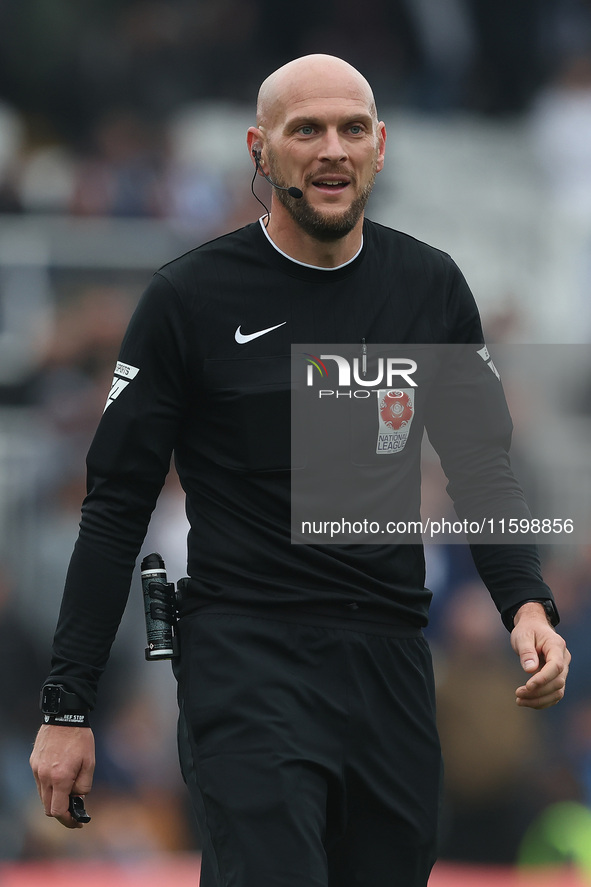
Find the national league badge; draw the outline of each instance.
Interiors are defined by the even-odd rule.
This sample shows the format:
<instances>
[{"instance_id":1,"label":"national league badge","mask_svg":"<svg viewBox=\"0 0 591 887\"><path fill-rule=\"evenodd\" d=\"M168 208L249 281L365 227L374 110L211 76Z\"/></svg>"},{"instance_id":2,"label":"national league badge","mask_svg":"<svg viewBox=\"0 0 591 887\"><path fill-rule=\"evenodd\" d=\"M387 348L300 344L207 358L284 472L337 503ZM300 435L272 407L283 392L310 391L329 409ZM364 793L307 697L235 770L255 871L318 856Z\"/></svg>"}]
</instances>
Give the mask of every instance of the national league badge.
<instances>
[{"instance_id":1,"label":"national league badge","mask_svg":"<svg viewBox=\"0 0 591 887\"><path fill-rule=\"evenodd\" d=\"M403 450L407 442L414 413L414 388L407 389L380 389L377 393L379 427L376 450L376 454L389 454L399 452Z\"/></svg>"}]
</instances>

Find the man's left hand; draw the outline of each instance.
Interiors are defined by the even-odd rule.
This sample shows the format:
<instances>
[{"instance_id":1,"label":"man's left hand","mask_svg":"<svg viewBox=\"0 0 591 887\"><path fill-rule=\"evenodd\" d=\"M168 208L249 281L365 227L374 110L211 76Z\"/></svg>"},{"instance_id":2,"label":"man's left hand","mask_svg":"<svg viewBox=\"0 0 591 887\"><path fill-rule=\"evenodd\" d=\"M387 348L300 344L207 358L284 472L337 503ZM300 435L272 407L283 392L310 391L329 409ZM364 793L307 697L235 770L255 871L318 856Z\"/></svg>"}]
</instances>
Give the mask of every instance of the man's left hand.
<instances>
[{"instance_id":1,"label":"man's left hand","mask_svg":"<svg viewBox=\"0 0 591 887\"><path fill-rule=\"evenodd\" d=\"M524 685L516 689L516 701L519 706L541 709L554 705L564 697L565 684L571 657L564 640L549 623L544 608L536 602L528 602L517 611L514 621L514 628L511 634L511 644L520 659L523 669L531 676Z\"/></svg>"}]
</instances>

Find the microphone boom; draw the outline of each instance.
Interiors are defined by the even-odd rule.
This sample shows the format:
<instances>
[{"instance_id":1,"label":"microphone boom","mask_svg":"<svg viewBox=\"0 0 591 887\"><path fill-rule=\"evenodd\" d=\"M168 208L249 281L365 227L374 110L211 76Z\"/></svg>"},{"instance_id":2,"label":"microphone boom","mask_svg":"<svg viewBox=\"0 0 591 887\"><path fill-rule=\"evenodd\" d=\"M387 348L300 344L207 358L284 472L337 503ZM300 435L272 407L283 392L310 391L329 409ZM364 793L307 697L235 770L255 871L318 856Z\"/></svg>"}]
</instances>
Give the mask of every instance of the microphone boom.
<instances>
[{"instance_id":1,"label":"microphone boom","mask_svg":"<svg viewBox=\"0 0 591 887\"><path fill-rule=\"evenodd\" d=\"M287 191L292 198L299 199L303 197L303 192L298 188L294 186L289 187L281 186L272 181L269 176L265 174L260 164L260 153L253 149L252 153L254 157L256 166L265 180L275 189Z\"/></svg>"}]
</instances>

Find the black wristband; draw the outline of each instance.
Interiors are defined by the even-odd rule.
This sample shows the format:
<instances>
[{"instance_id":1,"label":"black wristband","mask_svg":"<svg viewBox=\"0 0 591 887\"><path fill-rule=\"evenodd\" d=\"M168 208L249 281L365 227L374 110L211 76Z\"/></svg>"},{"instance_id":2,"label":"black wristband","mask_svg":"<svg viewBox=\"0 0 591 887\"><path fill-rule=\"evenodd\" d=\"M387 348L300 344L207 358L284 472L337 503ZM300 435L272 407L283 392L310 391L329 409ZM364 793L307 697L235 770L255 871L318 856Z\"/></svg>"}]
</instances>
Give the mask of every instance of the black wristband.
<instances>
[{"instance_id":1,"label":"black wristband","mask_svg":"<svg viewBox=\"0 0 591 887\"><path fill-rule=\"evenodd\" d=\"M90 727L90 722L88 713L65 713L54 715L45 714L43 717L43 724L72 727Z\"/></svg>"},{"instance_id":2,"label":"black wristband","mask_svg":"<svg viewBox=\"0 0 591 887\"><path fill-rule=\"evenodd\" d=\"M507 630L511 632L514 627L514 618L518 610L526 603L532 602L541 604L545 611L550 624L554 627L559 623L560 619L555 604L551 599L533 598L529 598L522 601L502 613L502 620Z\"/></svg>"},{"instance_id":3,"label":"black wristband","mask_svg":"<svg viewBox=\"0 0 591 887\"><path fill-rule=\"evenodd\" d=\"M79 715L88 713L89 709L83 700L76 694L66 690L62 684L47 683L42 687L40 699L40 707L43 714L53 717L57 717L67 714Z\"/></svg>"}]
</instances>

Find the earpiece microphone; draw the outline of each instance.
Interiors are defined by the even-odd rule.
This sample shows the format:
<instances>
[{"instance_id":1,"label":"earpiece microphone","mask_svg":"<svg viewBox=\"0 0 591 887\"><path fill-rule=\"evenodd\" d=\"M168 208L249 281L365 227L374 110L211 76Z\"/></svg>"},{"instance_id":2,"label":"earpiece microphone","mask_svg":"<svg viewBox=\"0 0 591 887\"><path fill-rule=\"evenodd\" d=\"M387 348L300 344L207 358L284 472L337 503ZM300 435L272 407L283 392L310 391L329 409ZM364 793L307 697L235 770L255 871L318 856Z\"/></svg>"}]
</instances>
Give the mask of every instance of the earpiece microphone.
<instances>
[{"instance_id":1,"label":"earpiece microphone","mask_svg":"<svg viewBox=\"0 0 591 887\"><path fill-rule=\"evenodd\" d=\"M293 186L289 187L280 186L271 180L269 176L265 174L260 164L260 152L253 148L252 153L255 160L256 167L260 172L263 178L275 189L287 191L290 196L296 199L299 199L303 197L303 192L298 188Z\"/></svg>"}]
</instances>

